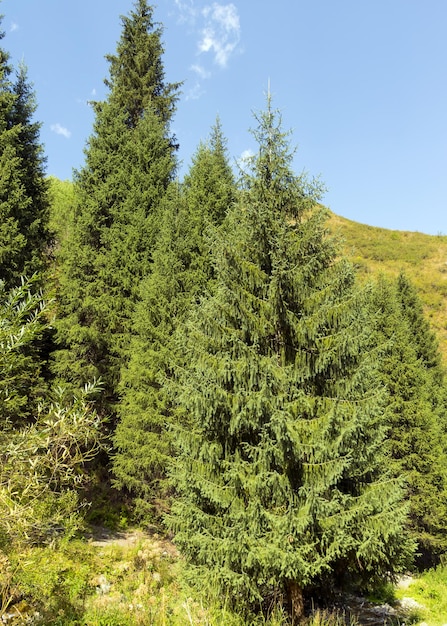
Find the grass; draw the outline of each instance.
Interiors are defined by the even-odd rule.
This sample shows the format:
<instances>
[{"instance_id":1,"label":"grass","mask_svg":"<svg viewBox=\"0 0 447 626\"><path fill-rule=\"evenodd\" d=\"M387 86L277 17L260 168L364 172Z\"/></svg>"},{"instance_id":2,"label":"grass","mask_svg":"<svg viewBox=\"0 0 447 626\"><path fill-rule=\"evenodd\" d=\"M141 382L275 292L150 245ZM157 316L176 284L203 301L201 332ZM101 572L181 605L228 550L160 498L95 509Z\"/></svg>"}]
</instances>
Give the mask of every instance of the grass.
<instances>
[{"instance_id":1,"label":"grass","mask_svg":"<svg viewBox=\"0 0 447 626\"><path fill-rule=\"evenodd\" d=\"M29 624L51 626L223 626L290 626L287 616L279 606L273 608L269 617L258 616L246 619L218 603L212 593L201 594L187 582L183 560L175 554L173 547L155 536L151 538L139 533L133 541L95 546L83 540L63 541L59 547L33 547L0 559L0 604L6 612L16 605ZM425 623L429 626L444 626L447 622L447 566L441 566L416 578L408 588L394 590L388 587L381 591L381 604L385 599L410 597L423 607L410 610L405 616L406 625ZM345 626L344 613L315 610L306 622L306 626Z\"/></svg>"},{"instance_id":2,"label":"grass","mask_svg":"<svg viewBox=\"0 0 447 626\"><path fill-rule=\"evenodd\" d=\"M23 599L19 611L34 624L61 626L158 626L241 626L247 624L242 617L222 607L210 597L203 598L189 586L183 573L184 567L183 561L174 554L167 544L157 539L140 536L138 541L123 545L113 544L96 547L82 540L69 541L58 547L34 547L11 555L4 570L14 574L3 587L0 577L0 591L6 600L13 586L15 590L14 603L19 606L18 600ZM282 610L276 609L269 618L250 621L251 625L285 626L287 622Z\"/></svg>"},{"instance_id":3,"label":"grass","mask_svg":"<svg viewBox=\"0 0 447 626\"><path fill-rule=\"evenodd\" d=\"M398 589L396 592L396 597L401 600L406 597L412 598L424 608L415 610L409 617L413 617L413 621L417 623L424 622L429 626L444 626L447 622L447 566L439 566L435 569L429 570L414 580L408 588L404 589Z\"/></svg>"}]
</instances>

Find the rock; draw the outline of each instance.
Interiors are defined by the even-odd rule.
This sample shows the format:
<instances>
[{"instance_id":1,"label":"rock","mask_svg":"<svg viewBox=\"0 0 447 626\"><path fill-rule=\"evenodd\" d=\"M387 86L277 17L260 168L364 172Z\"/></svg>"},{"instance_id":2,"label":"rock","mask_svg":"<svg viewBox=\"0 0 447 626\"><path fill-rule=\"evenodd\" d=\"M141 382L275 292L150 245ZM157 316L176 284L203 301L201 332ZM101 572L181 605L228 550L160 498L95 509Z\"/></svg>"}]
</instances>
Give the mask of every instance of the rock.
<instances>
[{"instance_id":1,"label":"rock","mask_svg":"<svg viewBox=\"0 0 447 626\"><path fill-rule=\"evenodd\" d=\"M402 575L404 576L399 577L396 584L396 587L402 589L406 589L411 585L414 580L412 576L406 575Z\"/></svg>"},{"instance_id":2,"label":"rock","mask_svg":"<svg viewBox=\"0 0 447 626\"><path fill-rule=\"evenodd\" d=\"M8 609L9 610L1 614L0 619L1 624L12 626L27 624L31 625L34 624L42 624L41 615L36 611L24 600L22 600Z\"/></svg>"},{"instance_id":3,"label":"rock","mask_svg":"<svg viewBox=\"0 0 447 626\"><path fill-rule=\"evenodd\" d=\"M111 584L109 583L104 575L100 575L97 580L98 582L98 586L97 584L96 590L99 595L105 595L109 593L111 589Z\"/></svg>"},{"instance_id":4,"label":"rock","mask_svg":"<svg viewBox=\"0 0 447 626\"><path fill-rule=\"evenodd\" d=\"M400 605L402 609L403 610L407 612L415 610L419 610L425 608L422 604L418 603L417 601L410 597L405 597L400 600Z\"/></svg>"}]
</instances>

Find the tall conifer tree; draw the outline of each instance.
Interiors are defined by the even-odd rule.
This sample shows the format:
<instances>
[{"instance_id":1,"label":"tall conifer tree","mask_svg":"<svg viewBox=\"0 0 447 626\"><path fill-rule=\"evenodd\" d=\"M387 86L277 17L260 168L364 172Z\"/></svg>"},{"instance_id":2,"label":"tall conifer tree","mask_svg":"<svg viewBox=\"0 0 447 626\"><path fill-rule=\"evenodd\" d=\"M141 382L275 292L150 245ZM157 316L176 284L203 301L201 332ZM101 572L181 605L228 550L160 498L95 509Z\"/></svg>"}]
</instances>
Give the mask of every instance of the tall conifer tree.
<instances>
[{"instance_id":1,"label":"tall conifer tree","mask_svg":"<svg viewBox=\"0 0 447 626\"><path fill-rule=\"evenodd\" d=\"M33 120L36 109L35 97L23 65L15 74L7 53L0 48L0 282L0 292L13 294L20 290L24 277L28 275L27 289L38 291L43 282L43 273L46 267L49 253L50 239L48 224L49 218L49 206L48 185L45 175L45 159L39 137L40 124ZM3 411L11 425L18 427L33 419L45 388L43 377L43 362L46 358L47 348L41 335L39 341L23 342L17 349L17 373L9 372L16 384L11 387L11 379L7 384L12 398L4 403Z\"/></svg>"},{"instance_id":2,"label":"tall conifer tree","mask_svg":"<svg viewBox=\"0 0 447 626\"><path fill-rule=\"evenodd\" d=\"M245 176L245 188L216 244L217 292L199 305L177 338L185 359L176 371L175 391L181 408L193 420L183 429L180 424L174 432L181 450L172 475L181 497L175 499L171 521L178 545L192 562L205 568L207 578L215 578L237 603L260 601L274 590L286 592L294 618L302 618L305 590L330 572L382 574L396 569L408 545L402 532L405 518L401 488L381 474L384 431L382 423L383 397L368 349L368 318L355 287L352 269L347 262L337 260L337 252L324 227L325 211L318 207L318 189L292 172L288 140L269 98L266 112L259 116L255 136L260 148Z\"/></svg>"},{"instance_id":3,"label":"tall conifer tree","mask_svg":"<svg viewBox=\"0 0 447 626\"><path fill-rule=\"evenodd\" d=\"M40 123L33 121L36 105L34 93L28 81L25 68L21 66L14 81L12 77L13 70L9 63L8 53L0 49L0 141L1 145L0 164L0 277L8 287L18 286L21 275L44 271L50 240L48 226L49 212L48 184L45 178L45 159L42 146L39 141Z\"/></svg>"},{"instance_id":4,"label":"tall conifer tree","mask_svg":"<svg viewBox=\"0 0 447 626\"><path fill-rule=\"evenodd\" d=\"M171 375L174 362L182 357L176 351L173 339L176 329L190 307L210 286L213 271L210 263L209 228L219 225L235 198L235 185L231 168L228 162L225 142L219 120L212 130L209 142L200 144L181 189L173 185L169 200L166 204L165 217L155 252L151 275L142 283L141 300L137 308L134 323L135 335L130 346L130 359L123 372L120 417L115 436L116 454L114 461L114 471L117 484L130 490L135 497L136 511L139 515L150 514L166 505L169 488L166 473L173 451L169 424L173 416L172 402L166 391L166 381Z\"/></svg>"},{"instance_id":5,"label":"tall conifer tree","mask_svg":"<svg viewBox=\"0 0 447 626\"><path fill-rule=\"evenodd\" d=\"M438 380L442 379L443 375L441 363L441 357L438 341L424 313L422 303L415 287L402 272L398 277L397 282L397 296L400 306L403 315L407 321L412 338L412 341L416 351L416 356L421 362L424 368L431 372Z\"/></svg>"},{"instance_id":6,"label":"tall conifer tree","mask_svg":"<svg viewBox=\"0 0 447 626\"><path fill-rule=\"evenodd\" d=\"M20 206L24 200L24 191L21 185L19 172L20 164L20 159L17 154L17 141L19 128L11 127L10 120L15 98L13 94L10 77L11 71L8 54L0 48L0 140L1 144L0 162L0 256L1 278L10 285L16 280L17 274L20 274L20 257L26 245L25 234L20 232L18 217Z\"/></svg>"},{"instance_id":7,"label":"tall conifer tree","mask_svg":"<svg viewBox=\"0 0 447 626\"><path fill-rule=\"evenodd\" d=\"M174 174L176 146L169 127L180 85L165 82L162 58L161 27L153 23L153 8L144 0L137 0L129 16L122 18L123 28L116 54L107 57L110 64L110 75L106 82L110 92L106 101L93 103L96 115L93 134L86 149L86 164L75 178L76 202L73 231L63 244L60 286L60 318L58 329L61 348L56 357L56 370L63 376L77 382L101 376L105 383L105 399L115 400L121 364L130 340L130 320L138 296L140 280L150 272L152 251L158 227L160 203Z\"/></svg>"},{"instance_id":8,"label":"tall conifer tree","mask_svg":"<svg viewBox=\"0 0 447 626\"><path fill-rule=\"evenodd\" d=\"M447 440L439 409L445 392L432 375L439 367L439 355L434 337L423 315L421 303L411 283L402 275L393 284L384 278L380 279L374 291L373 308L377 314L377 342L382 348L380 367L382 381L389 391L386 417L389 428L387 437L390 453L390 469L395 476L405 476L410 507L409 526L412 535L417 542L421 563L432 564L447 547Z\"/></svg>"},{"instance_id":9,"label":"tall conifer tree","mask_svg":"<svg viewBox=\"0 0 447 626\"><path fill-rule=\"evenodd\" d=\"M199 229L203 228L206 222L217 224L221 223L229 208L235 200L235 181L228 157L226 140L224 136L219 116L216 121L211 131L208 141L200 143L192 161L192 165L184 180L183 188L189 207L196 215L196 221Z\"/></svg>"},{"instance_id":10,"label":"tall conifer tree","mask_svg":"<svg viewBox=\"0 0 447 626\"><path fill-rule=\"evenodd\" d=\"M21 217L21 230L26 233L27 244L26 253L23 263L23 273L28 274L44 271L47 263L52 236L49 230L49 182L46 176L46 158L40 139L40 133L41 123L34 120L34 116L37 110L36 96L28 79L27 68L22 64L18 69L15 82L13 86L14 104L11 114L11 125L19 128L17 140L17 153L21 161L21 179L26 195L30 200L30 210Z\"/></svg>"}]
</instances>

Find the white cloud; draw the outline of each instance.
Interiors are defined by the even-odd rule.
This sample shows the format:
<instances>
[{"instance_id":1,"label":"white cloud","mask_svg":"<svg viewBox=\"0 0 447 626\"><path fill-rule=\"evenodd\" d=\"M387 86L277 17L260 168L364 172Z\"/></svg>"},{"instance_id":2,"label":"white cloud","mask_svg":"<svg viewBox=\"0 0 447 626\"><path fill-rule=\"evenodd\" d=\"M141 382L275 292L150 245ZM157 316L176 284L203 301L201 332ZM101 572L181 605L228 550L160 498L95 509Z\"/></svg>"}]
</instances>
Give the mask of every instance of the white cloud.
<instances>
[{"instance_id":1,"label":"white cloud","mask_svg":"<svg viewBox=\"0 0 447 626\"><path fill-rule=\"evenodd\" d=\"M50 128L53 132L59 135L63 136L68 139L71 137L71 131L61 125L62 124L57 123L56 124L52 124Z\"/></svg>"},{"instance_id":2,"label":"white cloud","mask_svg":"<svg viewBox=\"0 0 447 626\"><path fill-rule=\"evenodd\" d=\"M172 4L175 8L178 22L187 23L190 34L197 38L197 52L202 62L195 62L188 68L194 75L192 79L192 86L185 96L186 100L194 100L200 98L205 91L202 87L202 82L211 78L212 74L210 66L210 60L221 68L225 68L231 58L239 49L241 35L240 20L237 8L232 2L227 3L216 1L211 3L206 0L172 0Z\"/></svg>"},{"instance_id":3,"label":"white cloud","mask_svg":"<svg viewBox=\"0 0 447 626\"><path fill-rule=\"evenodd\" d=\"M187 92L185 97L186 101L195 100L199 99L206 91L202 88L202 81L211 78L211 72L199 64L193 64L189 69L196 74L194 84Z\"/></svg>"},{"instance_id":4,"label":"white cloud","mask_svg":"<svg viewBox=\"0 0 447 626\"><path fill-rule=\"evenodd\" d=\"M248 172L250 168L250 164L252 160L255 155L253 151L251 149L247 149L243 151L238 159L236 159L236 162L238 166L242 172Z\"/></svg>"},{"instance_id":5,"label":"white cloud","mask_svg":"<svg viewBox=\"0 0 447 626\"><path fill-rule=\"evenodd\" d=\"M243 161L247 161L251 159L254 155L254 153L251 149L247 149L242 152L242 153L239 160Z\"/></svg>"},{"instance_id":6,"label":"white cloud","mask_svg":"<svg viewBox=\"0 0 447 626\"><path fill-rule=\"evenodd\" d=\"M179 12L179 22L187 22L194 23L197 13L197 11L194 5L194 0L174 0L176 6Z\"/></svg>"},{"instance_id":7,"label":"white cloud","mask_svg":"<svg viewBox=\"0 0 447 626\"><path fill-rule=\"evenodd\" d=\"M210 78L211 74L207 69L202 66L198 64L194 64L189 68L194 72L202 79L206 79Z\"/></svg>"},{"instance_id":8,"label":"white cloud","mask_svg":"<svg viewBox=\"0 0 447 626\"><path fill-rule=\"evenodd\" d=\"M226 67L230 57L237 49L240 39L240 21L236 6L232 3L224 5L216 2L211 5L207 6L203 9L202 14L205 19L205 26L201 32L201 38L199 42L199 53L213 52L214 60L220 67Z\"/></svg>"},{"instance_id":9,"label":"white cloud","mask_svg":"<svg viewBox=\"0 0 447 626\"><path fill-rule=\"evenodd\" d=\"M19 25L17 23L13 22L11 25L10 30L11 33L19 29Z\"/></svg>"},{"instance_id":10,"label":"white cloud","mask_svg":"<svg viewBox=\"0 0 447 626\"><path fill-rule=\"evenodd\" d=\"M191 89L187 92L185 97L186 101L195 100L199 99L205 92L205 91L202 87L199 81L197 81Z\"/></svg>"}]
</instances>

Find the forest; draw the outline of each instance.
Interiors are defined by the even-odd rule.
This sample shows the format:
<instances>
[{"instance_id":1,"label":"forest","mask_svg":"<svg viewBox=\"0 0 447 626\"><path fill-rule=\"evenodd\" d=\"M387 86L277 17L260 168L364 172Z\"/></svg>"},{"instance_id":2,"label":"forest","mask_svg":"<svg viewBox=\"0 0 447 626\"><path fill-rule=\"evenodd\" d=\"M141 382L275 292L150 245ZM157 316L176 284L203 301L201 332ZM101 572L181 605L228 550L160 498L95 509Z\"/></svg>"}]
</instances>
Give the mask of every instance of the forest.
<instances>
[{"instance_id":1,"label":"forest","mask_svg":"<svg viewBox=\"0 0 447 626\"><path fill-rule=\"evenodd\" d=\"M163 63L163 31L148 0L135 0L132 11L122 18L121 36L108 60L107 98L92 103L95 118L82 166L70 182L48 177L38 118L38 100L25 66L13 67L6 48L0 48L0 611L1 623L110 626L205 624L210 626L362 624L361 618L346 611L346 598L361 597L386 609L382 622L444 624L447 620L447 568L447 444L445 358L419 286L399 260L390 272L350 254L331 213L322 203L324 187L319 179L293 172L294 143L269 92L263 110L254 114L252 132L258 151L235 167L228 154L224 130L218 116L205 141L200 141L186 175L179 180L178 145L171 128L182 84L167 81ZM399 614L396 583L404 577L414 579L428 599L411 605L411 613ZM98 531L118 539L101 544Z\"/></svg>"}]
</instances>

